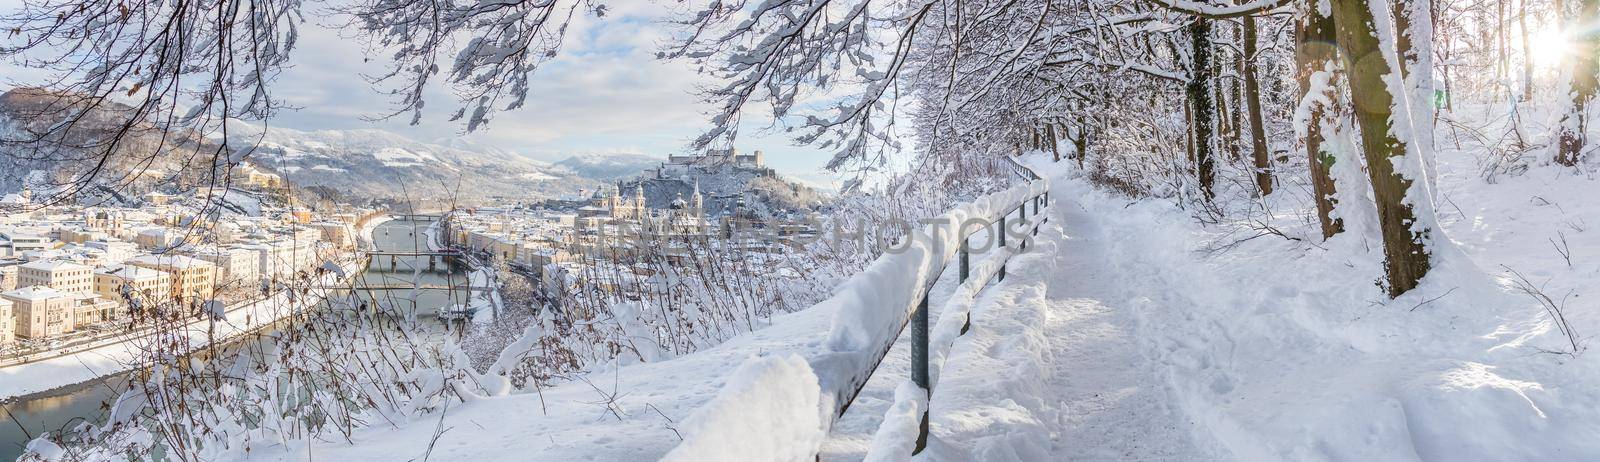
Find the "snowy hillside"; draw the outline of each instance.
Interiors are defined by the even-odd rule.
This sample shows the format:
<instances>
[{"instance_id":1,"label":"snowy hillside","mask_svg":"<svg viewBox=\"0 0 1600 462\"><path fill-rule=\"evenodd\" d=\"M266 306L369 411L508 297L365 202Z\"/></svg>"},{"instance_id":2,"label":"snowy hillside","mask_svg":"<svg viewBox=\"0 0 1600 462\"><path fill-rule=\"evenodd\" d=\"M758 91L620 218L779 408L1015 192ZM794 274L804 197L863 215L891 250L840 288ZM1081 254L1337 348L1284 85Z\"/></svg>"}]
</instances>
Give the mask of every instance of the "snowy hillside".
<instances>
[{"instance_id":1,"label":"snowy hillside","mask_svg":"<svg viewBox=\"0 0 1600 462\"><path fill-rule=\"evenodd\" d=\"M438 200L456 196L465 200L497 196L533 199L570 192L587 184L586 180L510 152L453 139L441 140L437 143L418 142L398 133L375 129L303 131L273 127L264 132L257 126L238 124L229 138L236 145L255 148L250 158L261 166L276 171L293 183L304 186L324 186L359 197L413 198Z\"/></svg>"}]
</instances>

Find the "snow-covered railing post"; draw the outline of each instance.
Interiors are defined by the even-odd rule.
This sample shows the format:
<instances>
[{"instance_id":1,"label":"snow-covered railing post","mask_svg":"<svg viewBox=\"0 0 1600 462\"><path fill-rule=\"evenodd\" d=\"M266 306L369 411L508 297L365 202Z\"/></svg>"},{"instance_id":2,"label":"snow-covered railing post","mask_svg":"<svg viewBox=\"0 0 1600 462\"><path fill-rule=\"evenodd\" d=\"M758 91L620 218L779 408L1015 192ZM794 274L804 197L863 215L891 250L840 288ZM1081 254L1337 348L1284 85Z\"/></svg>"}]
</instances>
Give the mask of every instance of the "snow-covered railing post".
<instances>
[{"instance_id":1,"label":"snow-covered railing post","mask_svg":"<svg viewBox=\"0 0 1600 462\"><path fill-rule=\"evenodd\" d=\"M1019 219L1019 223L1023 226L1027 226L1027 202L1024 202L1018 205ZM1025 239L1019 243L1019 248L1024 251L1027 249L1028 241L1029 240Z\"/></svg>"},{"instance_id":2,"label":"snow-covered railing post","mask_svg":"<svg viewBox=\"0 0 1600 462\"><path fill-rule=\"evenodd\" d=\"M913 382L926 396L931 397L929 362L929 309L928 296L924 294L919 304L913 321L912 364L911 374ZM925 406L921 411L919 433L913 453L920 453L926 446L929 429L929 417L928 410Z\"/></svg>"},{"instance_id":3,"label":"snow-covered railing post","mask_svg":"<svg viewBox=\"0 0 1600 462\"><path fill-rule=\"evenodd\" d=\"M1006 247L1006 225L1009 211L1002 214L997 221L998 227L996 233L998 237L998 246L1002 248ZM1006 278L1006 265L1002 263L998 271L997 280L1002 281Z\"/></svg>"},{"instance_id":4,"label":"snow-covered railing post","mask_svg":"<svg viewBox=\"0 0 1600 462\"><path fill-rule=\"evenodd\" d=\"M1038 217L1040 214L1043 203L1042 197L1035 197L1032 201L1034 205L1035 216ZM1036 237L1038 232L1038 227L1034 227L1032 233Z\"/></svg>"},{"instance_id":5,"label":"snow-covered railing post","mask_svg":"<svg viewBox=\"0 0 1600 462\"><path fill-rule=\"evenodd\" d=\"M969 238L966 236L962 236L959 252L959 283L964 283L968 280L970 271L970 265ZM969 312L967 314L960 332L963 336L969 331L971 324L971 317Z\"/></svg>"}]
</instances>

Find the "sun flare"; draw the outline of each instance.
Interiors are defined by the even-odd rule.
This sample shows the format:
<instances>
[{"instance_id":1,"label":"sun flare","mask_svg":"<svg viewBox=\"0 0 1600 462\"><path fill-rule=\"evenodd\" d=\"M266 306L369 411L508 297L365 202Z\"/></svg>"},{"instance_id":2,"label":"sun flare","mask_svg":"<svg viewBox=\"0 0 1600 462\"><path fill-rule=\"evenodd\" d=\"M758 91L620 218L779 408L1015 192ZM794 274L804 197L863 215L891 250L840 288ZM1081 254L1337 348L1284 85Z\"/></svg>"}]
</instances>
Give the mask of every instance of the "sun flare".
<instances>
[{"instance_id":1,"label":"sun flare","mask_svg":"<svg viewBox=\"0 0 1600 462\"><path fill-rule=\"evenodd\" d=\"M1543 68L1551 68L1558 67L1572 51L1570 38L1562 29L1555 27L1551 27L1539 31L1530 37L1529 50L1534 65Z\"/></svg>"}]
</instances>

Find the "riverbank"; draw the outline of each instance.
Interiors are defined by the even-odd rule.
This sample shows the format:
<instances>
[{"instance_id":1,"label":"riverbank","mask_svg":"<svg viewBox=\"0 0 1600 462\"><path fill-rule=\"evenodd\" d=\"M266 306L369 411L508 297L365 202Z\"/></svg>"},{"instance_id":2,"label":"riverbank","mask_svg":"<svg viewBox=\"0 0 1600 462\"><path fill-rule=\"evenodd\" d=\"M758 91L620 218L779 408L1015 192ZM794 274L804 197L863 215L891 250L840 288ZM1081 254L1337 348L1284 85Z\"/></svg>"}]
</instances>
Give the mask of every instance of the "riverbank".
<instances>
[{"instance_id":1,"label":"riverbank","mask_svg":"<svg viewBox=\"0 0 1600 462\"><path fill-rule=\"evenodd\" d=\"M491 323L497 317L503 305L499 290L498 277L492 265L480 260L470 251L461 251L460 260L467 270L467 286L475 288L487 288L479 297L469 297L461 306L471 313L469 318L472 324L479 325ZM449 250L454 247L443 243L440 237L450 231L444 226L445 220L431 222L428 227L421 231L428 249L435 252Z\"/></svg>"},{"instance_id":2,"label":"riverbank","mask_svg":"<svg viewBox=\"0 0 1600 462\"><path fill-rule=\"evenodd\" d=\"M73 386L130 370L143 352L141 340L150 338L158 332L145 331L130 334L120 341L42 360L0 368L0 400L36 394ZM265 299L244 303L229 309L214 324L209 320L193 320L177 332L166 332L184 339L193 348L203 348L213 340L221 342L272 324L286 317L319 304L332 290L318 289L302 293L292 290L283 290ZM360 267L359 261L348 261L340 265L343 272L330 272L315 279L315 286L334 286L342 283Z\"/></svg>"},{"instance_id":3,"label":"riverbank","mask_svg":"<svg viewBox=\"0 0 1600 462\"><path fill-rule=\"evenodd\" d=\"M130 371L143 351L140 341L158 333L147 329L93 342L74 351L40 359L0 367L0 402L23 399L85 384L101 378ZM264 299L243 302L227 309L223 317L215 323L215 332L211 331L212 323L208 320L198 320L188 323L176 335L182 336L192 348L204 347L212 341L224 342L271 325L294 314L318 306L334 289L314 289L302 292L286 288ZM311 287L340 287L360 273L364 260L356 257L339 263L340 271L330 271L315 279ZM357 234L362 248L373 248L373 230L394 218L386 216L365 222Z\"/></svg>"}]
</instances>

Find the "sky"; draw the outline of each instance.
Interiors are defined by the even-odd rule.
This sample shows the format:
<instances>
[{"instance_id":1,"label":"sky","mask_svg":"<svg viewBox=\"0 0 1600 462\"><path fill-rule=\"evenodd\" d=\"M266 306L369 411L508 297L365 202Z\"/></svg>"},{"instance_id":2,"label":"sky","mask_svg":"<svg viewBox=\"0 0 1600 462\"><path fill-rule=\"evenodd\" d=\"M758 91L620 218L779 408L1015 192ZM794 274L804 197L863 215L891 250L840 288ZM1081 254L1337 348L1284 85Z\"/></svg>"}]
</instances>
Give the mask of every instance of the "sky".
<instances>
[{"instance_id":1,"label":"sky","mask_svg":"<svg viewBox=\"0 0 1600 462\"><path fill-rule=\"evenodd\" d=\"M461 136L472 142L512 151L537 160L556 161L570 156L603 153L631 153L660 157L687 152L688 142L708 127L706 106L693 94L697 84L708 82L686 63L657 60L655 53L671 32L657 20L669 13L661 2L622 2L611 7L605 19L581 15L570 28L560 56L542 66L533 77L527 102L522 109L498 112L486 128L464 135L464 124L447 120L459 103L438 74L426 93L427 107L420 125L409 125L409 113L389 120L367 120L388 113L395 100L378 92L360 76L383 72L381 52L369 53L352 33L340 30L341 20L326 13L324 3L311 3L290 66L272 87L273 94L298 109L281 113L269 124L300 130L379 128L395 132L423 142ZM768 164L786 176L826 189L836 186L835 176L820 169L832 153L810 147L796 147L782 132L763 136L756 130L771 124L760 106L752 106L736 146L742 151L764 150ZM26 83L32 76L5 62L0 67L7 88L14 82ZM0 0L0 11L16 7L18 0Z\"/></svg>"}]
</instances>

